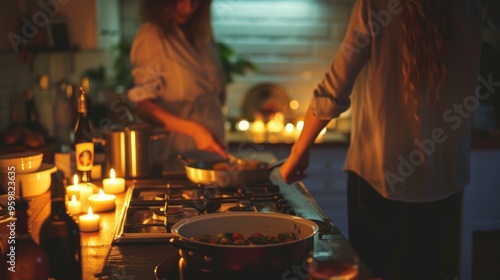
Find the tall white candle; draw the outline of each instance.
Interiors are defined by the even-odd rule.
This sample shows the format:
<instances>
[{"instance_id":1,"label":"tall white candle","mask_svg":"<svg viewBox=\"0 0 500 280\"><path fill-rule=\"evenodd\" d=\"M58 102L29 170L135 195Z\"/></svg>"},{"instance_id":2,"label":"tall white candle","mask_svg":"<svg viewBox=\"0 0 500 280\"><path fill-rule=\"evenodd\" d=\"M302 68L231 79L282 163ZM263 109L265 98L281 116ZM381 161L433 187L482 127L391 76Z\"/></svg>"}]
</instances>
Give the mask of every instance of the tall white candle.
<instances>
[{"instance_id":1,"label":"tall white candle","mask_svg":"<svg viewBox=\"0 0 500 280\"><path fill-rule=\"evenodd\" d=\"M92 185L88 184L82 184L80 187L80 200L82 209L87 209L89 206L89 201L88 199L91 194L93 194L93 189Z\"/></svg>"},{"instance_id":2,"label":"tall white candle","mask_svg":"<svg viewBox=\"0 0 500 280\"><path fill-rule=\"evenodd\" d=\"M74 194L78 200L79 196L80 198L80 189L83 184L79 184L79 179L77 175L75 174L74 173L73 180L73 185L70 185L66 187L66 190L67 196L70 200Z\"/></svg>"},{"instance_id":3,"label":"tall white candle","mask_svg":"<svg viewBox=\"0 0 500 280\"><path fill-rule=\"evenodd\" d=\"M110 173L110 178L107 178L103 180L103 186L104 192L110 194L121 193L125 191L125 179L123 178L116 178L116 174L113 168L111 168Z\"/></svg>"}]
</instances>

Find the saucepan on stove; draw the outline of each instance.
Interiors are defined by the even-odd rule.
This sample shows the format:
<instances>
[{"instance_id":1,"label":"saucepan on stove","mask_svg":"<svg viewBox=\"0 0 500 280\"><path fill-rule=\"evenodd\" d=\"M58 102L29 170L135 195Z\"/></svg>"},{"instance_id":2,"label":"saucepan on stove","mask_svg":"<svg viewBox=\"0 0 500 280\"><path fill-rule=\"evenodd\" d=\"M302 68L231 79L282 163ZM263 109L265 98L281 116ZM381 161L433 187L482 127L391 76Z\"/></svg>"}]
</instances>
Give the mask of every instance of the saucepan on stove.
<instances>
[{"instance_id":1,"label":"saucepan on stove","mask_svg":"<svg viewBox=\"0 0 500 280\"><path fill-rule=\"evenodd\" d=\"M116 176L128 178L137 178L146 177L150 175L153 165L153 151L152 147L153 141L163 138L168 134L164 131L160 132L156 132L153 126L140 123L124 126L117 126L110 130L104 132L106 140L99 142L105 145L107 165L108 169L115 168Z\"/></svg>"},{"instance_id":2,"label":"saucepan on stove","mask_svg":"<svg viewBox=\"0 0 500 280\"><path fill-rule=\"evenodd\" d=\"M215 184L221 187L244 186L250 187L254 185L268 181L271 173L273 169L283 164L285 159L272 163L264 161L256 160L239 159L235 160L213 160L199 161L187 158L179 155L179 159L184 163L186 175L191 182L199 184Z\"/></svg>"},{"instance_id":3,"label":"saucepan on stove","mask_svg":"<svg viewBox=\"0 0 500 280\"><path fill-rule=\"evenodd\" d=\"M178 236L170 239L170 243L179 248L180 255L189 267L194 267L203 271L219 273L224 272L230 273L235 272L239 273L244 272L253 273L275 271L281 272L303 263L314 248L314 237L318 231L318 225L312 221L295 216L277 213L266 213L262 212L254 213L243 212L245 213L218 213L188 218L173 225L172 232ZM281 234L285 236L281 242L273 243L261 242L257 245L248 243L252 236L276 237ZM216 237L222 234L233 240L227 244L210 243L202 238ZM246 243L236 245L236 241L229 235L241 235L238 239L245 239Z\"/></svg>"}]
</instances>

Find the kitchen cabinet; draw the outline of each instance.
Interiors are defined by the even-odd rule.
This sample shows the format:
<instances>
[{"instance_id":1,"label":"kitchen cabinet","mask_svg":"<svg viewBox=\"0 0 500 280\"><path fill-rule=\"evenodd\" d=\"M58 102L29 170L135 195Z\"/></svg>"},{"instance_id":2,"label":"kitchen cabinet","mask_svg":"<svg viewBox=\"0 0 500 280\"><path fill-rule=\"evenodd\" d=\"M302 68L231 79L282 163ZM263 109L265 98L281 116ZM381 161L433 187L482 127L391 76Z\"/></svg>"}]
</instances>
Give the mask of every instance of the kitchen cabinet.
<instances>
[{"instance_id":1,"label":"kitchen cabinet","mask_svg":"<svg viewBox=\"0 0 500 280\"><path fill-rule=\"evenodd\" d=\"M117 44L120 39L119 5L119 0L87 0L85 1L69 1L65 4L60 6L60 10L58 15L67 19L71 44L80 46L81 49L109 49Z\"/></svg>"},{"instance_id":2,"label":"kitchen cabinet","mask_svg":"<svg viewBox=\"0 0 500 280\"><path fill-rule=\"evenodd\" d=\"M309 176L303 180L309 191L317 202L344 235L348 237L347 216L347 202L346 198L347 174L343 169L345 159L347 152L347 148L340 147L336 148L325 146L314 146L311 150L309 167L306 173Z\"/></svg>"},{"instance_id":3,"label":"kitchen cabinet","mask_svg":"<svg viewBox=\"0 0 500 280\"><path fill-rule=\"evenodd\" d=\"M500 190L498 180L498 175L500 171L500 150L473 150L471 157L471 181L464 191L463 212L461 256L461 279L470 279L472 270L473 233L476 231L481 231L500 230L500 204L497 202L500 197Z\"/></svg>"}]
</instances>

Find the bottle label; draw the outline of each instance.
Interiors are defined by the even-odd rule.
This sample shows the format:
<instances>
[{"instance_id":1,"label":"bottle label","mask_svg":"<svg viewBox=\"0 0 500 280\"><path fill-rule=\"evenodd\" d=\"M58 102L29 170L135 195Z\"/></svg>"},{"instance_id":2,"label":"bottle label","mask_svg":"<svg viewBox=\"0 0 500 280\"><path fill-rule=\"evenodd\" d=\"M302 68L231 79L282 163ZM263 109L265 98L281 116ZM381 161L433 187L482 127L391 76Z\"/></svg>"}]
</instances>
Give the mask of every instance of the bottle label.
<instances>
[{"instance_id":1,"label":"bottle label","mask_svg":"<svg viewBox=\"0 0 500 280\"><path fill-rule=\"evenodd\" d=\"M77 166L76 164L76 166L77 170L82 171L89 171L92 169L94 157L94 144L91 142L87 142L85 143L79 143L75 145L76 154L75 152Z\"/></svg>"}]
</instances>

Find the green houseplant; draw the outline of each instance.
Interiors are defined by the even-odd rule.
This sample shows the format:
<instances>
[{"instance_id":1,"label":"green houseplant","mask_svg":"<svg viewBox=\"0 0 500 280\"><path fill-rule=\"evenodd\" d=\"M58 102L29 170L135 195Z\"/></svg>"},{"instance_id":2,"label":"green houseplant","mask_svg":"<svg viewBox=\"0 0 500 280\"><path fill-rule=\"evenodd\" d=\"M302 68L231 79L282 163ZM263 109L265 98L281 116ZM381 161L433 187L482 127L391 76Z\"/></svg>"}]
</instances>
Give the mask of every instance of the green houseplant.
<instances>
[{"instance_id":1,"label":"green houseplant","mask_svg":"<svg viewBox=\"0 0 500 280\"><path fill-rule=\"evenodd\" d=\"M256 65L252 62L245 56L236 53L228 44L221 42L216 42L217 48L221 62L226 78L226 84L233 83L235 75L244 75L248 71L258 71Z\"/></svg>"}]
</instances>

